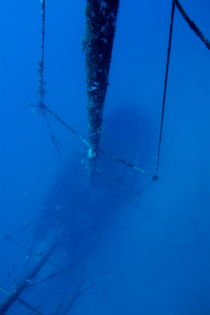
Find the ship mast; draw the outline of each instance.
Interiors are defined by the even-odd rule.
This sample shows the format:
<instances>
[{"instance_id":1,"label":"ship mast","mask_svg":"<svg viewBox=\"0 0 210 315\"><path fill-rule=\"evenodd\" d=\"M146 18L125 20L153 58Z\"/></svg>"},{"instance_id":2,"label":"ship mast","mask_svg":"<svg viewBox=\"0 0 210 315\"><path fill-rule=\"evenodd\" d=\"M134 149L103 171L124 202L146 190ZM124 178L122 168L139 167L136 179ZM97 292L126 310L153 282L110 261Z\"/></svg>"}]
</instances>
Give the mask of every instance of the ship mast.
<instances>
[{"instance_id":1,"label":"ship mast","mask_svg":"<svg viewBox=\"0 0 210 315\"><path fill-rule=\"evenodd\" d=\"M89 145L88 156L90 163L90 169L93 168L94 161L96 160L99 150L100 140L102 128L104 103L107 91L108 82L114 37L115 33L117 16L119 4L119 0L87 0L86 13L86 33L84 41L84 47L86 58L86 77L88 101L87 109L88 113Z\"/></svg>"}]
</instances>

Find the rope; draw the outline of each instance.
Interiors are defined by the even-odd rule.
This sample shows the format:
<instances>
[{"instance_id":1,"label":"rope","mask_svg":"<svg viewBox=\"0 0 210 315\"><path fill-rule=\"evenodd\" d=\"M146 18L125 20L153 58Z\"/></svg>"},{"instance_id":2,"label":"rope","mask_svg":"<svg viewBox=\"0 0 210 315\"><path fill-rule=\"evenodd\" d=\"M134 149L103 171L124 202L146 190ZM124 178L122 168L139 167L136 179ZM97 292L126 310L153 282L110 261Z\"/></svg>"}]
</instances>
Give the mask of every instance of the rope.
<instances>
[{"instance_id":1,"label":"rope","mask_svg":"<svg viewBox=\"0 0 210 315\"><path fill-rule=\"evenodd\" d=\"M70 132L75 136L83 143L89 148L90 148L90 145L88 141L82 136L73 128L66 122L62 119L54 112L47 106L45 104L43 107L46 113L47 112L49 114L62 125ZM124 165L140 172L144 174L153 178L153 180L157 180L157 176L147 171L142 168L131 163L123 159L105 151L101 149L99 149L99 153L105 155L113 160L114 160ZM38 107L34 105L33 105L30 105L36 108Z\"/></svg>"},{"instance_id":2,"label":"rope","mask_svg":"<svg viewBox=\"0 0 210 315\"><path fill-rule=\"evenodd\" d=\"M163 94L162 101L162 108L160 122L160 128L156 160L155 165L155 175L150 173L143 169L131 163L113 155L104 151L99 149L100 153L104 154L114 160L149 176L154 180L158 180L159 167L161 150L165 115L166 99L168 83L168 78L170 61L172 42L173 28L174 22L175 6L195 33L204 43L210 50L210 41L205 37L201 31L196 25L189 17L183 8L178 0L172 0L171 16L169 34L165 74ZM39 101L38 108L42 109L46 124L49 132L50 138L59 154L59 148L60 144L52 132L49 123L45 114L47 112L55 119L61 123L64 127L72 133L90 149L91 146L89 142L83 137L73 128L70 126L56 114L47 107L45 103L45 96L46 92L45 87L46 84L44 76L45 68L45 38L46 4L46 0L41 0L41 18L42 22L41 41L41 58L39 62L38 74L38 78L39 84L38 92L40 96Z\"/></svg>"},{"instance_id":3,"label":"rope","mask_svg":"<svg viewBox=\"0 0 210 315\"><path fill-rule=\"evenodd\" d=\"M90 148L90 145L88 141L78 133L75 129L70 126L56 114L46 106L45 105L45 110L53 117L59 122L68 130L72 133L89 148ZM101 149L99 149L99 152L104 155L105 155L114 160L125 165L126 166L134 169L138 171L154 178L155 179L156 179L154 175L141 168L140 167L133 164L118 157Z\"/></svg>"},{"instance_id":4,"label":"rope","mask_svg":"<svg viewBox=\"0 0 210 315\"><path fill-rule=\"evenodd\" d=\"M160 158L161 149L163 132L164 125L165 111L166 99L168 83L168 78L170 62L171 50L172 45L173 29L174 21L175 7L178 7L177 8L183 17L190 27L194 32L201 40L205 44L208 49L210 49L210 41L205 37L201 31L197 26L189 17L181 5L179 1L180 0L172 0L171 16L169 34L168 44L167 55L166 68L165 73L164 86L162 102L162 108L160 125L160 129L158 145L157 156L155 168L155 172L157 177L158 177Z\"/></svg>"},{"instance_id":5,"label":"rope","mask_svg":"<svg viewBox=\"0 0 210 315\"><path fill-rule=\"evenodd\" d=\"M47 112L56 120L62 125L70 132L73 134L82 142L87 146L89 147L89 144L87 140L83 137L73 128L62 119L54 112L48 107L45 104L44 108L46 112Z\"/></svg>"},{"instance_id":6,"label":"rope","mask_svg":"<svg viewBox=\"0 0 210 315\"><path fill-rule=\"evenodd\" d=\"M61 145L56 137L53 133L49 124L45 111L46 108L45 103L46 88L45 73L45 39L46 19L46 0L41 0L41 52L41 57L38 63L38 89L39 99L38 106L44 118L45 124L48 130L50 139L56 150L61 159L61 155L60 150Z\"/></svg>"},{"instance_id":7,"label":"rope","mask_svg":"<svg viewBox=\"0 0 210 315\"><path fill-rule=\"evenodd\" d=\"M60 149L60 147L64 147L58 140L54 133L52 132L48 119L44 110L45 108L45 106L42 106L43 110L44 120L45 120L45 124L48 130L50 139L52 143L55 148L60 159L62 159Z\"/></svg>"},{"instance_id":8,"label":"rope","mask_svg":"<svg viewBox=\"0 0 210 315\"><path fill-rule=\"evenodd\" d=\"M165 73L164 86L162 102L162 107L160 124L160 128L158 145L156 162L155 169L156 176L158 176L159 169L160 157L162 141L163 132L164 124L165 112L166 98L168 83L168 79L170 60L172 43L173 27L174 23L175 3L176 2L172 1L171 15L170 24L169 35L167 53L167 57Z\"/></svg>"},{"instance_id":9,"label":"rope","mask_svg":"<svg viewBox=\"0 0 210 315\"><path fill-rule=\"evenodd\" d=\"M142 196L143 192L152 184L154 183L154 180L152 179L144 185L142 186L144 187L142 187L131 196L133 197L137 197Z\"/></svg>"},{"instance_id":10,"label":"rope","mask_svg":"<svg viewBox=\"0 0 210 315\"><path fill-rule=\"evenodd\" d=\"M38 80L39 84L38 88L38 92L40 96L39 101L39 105L41 109L44 105L44 100L46 92L45 87L46 83L44 78L45 66L45 34L46 8L46 4L45 0L41 0L41 21L42 25L41 34L41 58L38 64Z\"/></svg>"},{"instance_id":11,"label":"rope","mask_svg":"<svg viewBox=\"0 0 210 315\"><path fill-rule=\"evenodd\" d=\"M10 237L11 237L15 234L21 231L31 225L31 222L26 222L28 223L25 223L17 229L9 233L8 233L1 238L0 237L0 241L2 241L10 239Z\"/></svg>"},{"instance_id":12,"label":"rope","mask_svg":"<svg viewBox=\"0 0 210 315\"><path fill-rule=\"evenodd\" d=\"M197 26L189 17L186 12L183 8L179 1L180 0L173 0L173 1L178 9L182 16L188 24L193 31L200 39L206 46L209 50L210 48L210 41L204 36L202 32Z\"/></svg>"},{"instance_id":13,"label":"rope","mask_svg":"<svg viewBox=\"0 0 210 315\"><path fill-rule=\"evenodd\" d=\"M104 155L105 155L113 160L114 160L122 164L123 164L128 167L131 168L151 177L155 177L154 176L152 173L148 172L142 168L131 163L121 158L114 155L103 150L99 148L99 152L103 154Z\"/></svg>"},{"instance_id":14,"label":"rope","mask_svg":"<svg viewBox=\"0 0 210 315\"><path fill-rule=\"evenodd\" d=\"M39 62L38 73L38 77L39 87L38 85L39 101L38 106L34 106L41 110L44 117L46 126L49 132L49 136L57 151L60 156L59 146L61 145L56 138L52 132L47 118L46 113L47 112L55 119L59 122L68 130L72 133L90 149L92 145L74 129L70 126L56 114L46 106L45 101L45 97L46 91L45 87L46 85L44 73L45 73L45 42L46 8L46 0L41 0L41 19L42 23L41 40L41 58ZM152 177L155 179L154 175L139 167L133 164L111 154L99 149L99 152L105 155L118 162L123 164L128 167L132 168L142 173Z\"/></svg>"}]
</instances>

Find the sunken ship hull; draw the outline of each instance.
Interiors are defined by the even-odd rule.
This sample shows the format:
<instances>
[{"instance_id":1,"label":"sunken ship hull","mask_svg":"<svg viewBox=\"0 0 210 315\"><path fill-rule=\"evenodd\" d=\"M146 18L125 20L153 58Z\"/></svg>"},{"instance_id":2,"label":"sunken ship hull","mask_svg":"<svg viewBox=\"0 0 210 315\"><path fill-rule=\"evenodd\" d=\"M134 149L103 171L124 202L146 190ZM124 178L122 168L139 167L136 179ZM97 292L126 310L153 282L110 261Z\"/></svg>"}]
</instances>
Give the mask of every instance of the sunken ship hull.
<instances>
[{"instance_id":1,"label":"sunken ship hull","mask_svg":"<svg viewBox=\"0 0 210 315\"><path fill-rule=\"evenodd\" d=\"M27 297L32 303L38 305L33 293L38 290L40 294L55 288L60 292L56 294L57 298L50 302L46 297L43 304L55 309L66 290L72 297L85 271L85 264L94 249L98 245L101 237L106 231L107 227L113 220L141 183L142 176L136 171L103 155L99 156L95 164L95 170L91 178L88 169L88 163L82 154L78 154L61 175L45 201L34 234L34 240L24 274L0 307L0 314L6 314L14 302L21 301L21 297ZM139 116L137 111L124 108L108 119L104 127L102 142L106 151L138 164L143 162L146 157L145 146L143 139L140 146L136 148L139 137L144 134L147 123ZM125 123L130 127L125 129Z\"/></svg>"}]
</instances>

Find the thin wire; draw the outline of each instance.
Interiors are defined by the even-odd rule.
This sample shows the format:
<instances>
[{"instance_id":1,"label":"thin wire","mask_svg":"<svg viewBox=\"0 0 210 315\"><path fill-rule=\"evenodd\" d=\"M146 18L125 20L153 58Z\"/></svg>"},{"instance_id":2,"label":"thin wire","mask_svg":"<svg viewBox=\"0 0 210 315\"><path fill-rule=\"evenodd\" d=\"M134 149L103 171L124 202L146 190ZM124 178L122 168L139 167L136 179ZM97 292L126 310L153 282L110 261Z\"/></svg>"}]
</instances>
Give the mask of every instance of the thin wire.
<instances>
[{"instance_id":1,"label":"thin wire","mask_svg":"<svg viewBox=\"0 0 210 315\"><path fill-rule=\"evenodd\" d=\"M72 133L89 148L90 146L89 142L83 137L73 128L62 119L55 113L45 105L44 107L46 112L47 112L55 119L60 123L69 131ZM149 172L148 172L140 167L133 164L123 159L105 151L101 149L99 149L99 152L104 155L105 155L114 160L125 165L126 166L134 169L142 173L151 177L155 180L156 178L156 176Z\"/></svg>"},{"instance_id":2,"label":"thin wire","mask_svg":"<svg viewBox=\"0 0 210 315\"><path fill-rule=\"evenodd\" d=\"M130 168L132 168L137 171L142 173L148 176L152 177L155 176L151 173L138 166L131 163L121 158L114 155L99 148L99 152L104 155Z\"/></svg>"},{"instance_id":3,"label":"thin wire","mask_svg":"<svg viewBox=\"0 0 210 315\"><path fill-rule=\"evenodd\" d=\"M81 141L87 146L89 147L89 142L83 137L73 128L62 119L54 112L48 107L45 104L44 108L46 112L47 112L56 120L62 125L69 131L73 134Z\"/></svg>"},{"instance_id":4,"label":"thin wire","mask_svg":"<svg viewBox=\"0 0 210 315\"><path fill-rule=\"evenodd\" d=\"M48 118L44 110L45 108L44 106L43 108L43 113L45 121L45 124L48 130L50 139L52 143L55 148L60 159L62 160L61 151L60 152L60 147L64 147L58 140L54 133L52 131L49 123Z\"/></svg>"},{"instance_id":5,"label":"thin wire","mask_svg":"<svg viewBox=\"0 0 210 315\"><path fill-rule=\"evenodd\" d=\"M210 41L206 38L202 32L198 27L189 17L179 1L177 0L173 0L177 8L181 14L182 16L188 24L193 31L200 39L206 46L209 50L210 48Z\"/></svg>"},{"instance_id":6,"label":"thin wire","mask_svg":"<svg viewBox=\"0 0 210 315\"><path fill-rule=\"evenodd\" d=\"M60 152L59 148L60 144L52 132L47 118L46 113L47 112L55 119L58 121L67 129L72 133L90 149L90 143L75 130L64 121L56 114L46 106L45 101L45 96L46 92L45 87L46 85L44 73L45 73L45 35L46 13L46 0L41 0L41 18L42 22L41 41L41 58L39 62L38 75L38 79L39 83L38 92L40 96L38 105L38 109L41 109L43 115L45 120L45 123L49 132L50 138L56 149L60 157ZM131 163L104 151L100 149L100 153L104 154L114 160L138 171L144 174L155 178L154 175L139 167Z\"/></svg>"},{"instance_id":7,"label":"thin wire","mask_svg":"<svg viewBox=\"0 0 210 315\"><path fill-rule=\"evenodd\" d=\"M60 159L61 159L60 144L56 137L53 133L51 129L50 125L45 112L46 107L45 104L46 87L45 72L45 43L46 23L46 0L41 0L41 51L41 55L40 59L38 63L38 89L39 99L38 106L44 118L45 124L47 128L49 133L50 139L56 150Z\"/></svg>"},{"instance_id":8,"label":"thin wire","mask_svg":"<svg viewBox=\"0 0 210 315\"><path fill-rule=\"evenodd\" d=\"M9 233L8 233L2 237L1 236L0 241L2 241L10 239L10 237L26 228L30 225L31 225L31 222L26 222L28 223L25 223L17 229Z\"/></svg>"},{"instance_id":9,"label":"thin wire","mask_svg":"<svg viewBox=\"0 0 210 315\"><path fill-rule=\"evenodd\" d=\"M142 187L131 196L132 197L137 197L142 196L143 192L154 183L154 180L152 179L148 182Z\"/></svg>"},{"instance_id":10,"label":"thin wire","mask_svg":"<svg viewBox=\"0 0 210 315\"><path fill-rule=\"evenodd\" d=\"M166 99L168 83L168 78L170 61L172 42L173 29L174 21L175 6L175 2L172 0L171 16L170 23L169 35L167 53L167 57L165 73L164 86L162 102L162 107L160 125L160 129L158 145L157 156L155 168L156 175L158 176L159 169L160 157L162 141L163 132L164 124L165 113Z\"/></svg>"},{"instance_id":11,"label":"thin wire","mask_svg":"<svg viewBox=\"0 0 210 315\"><path fill-rule=\"evenodd\" d=\"M39 80L38 92L40 96L39 103L40 108L43 108L44 106L44 100L46 92L45 87L46 84L44 76L45 70L45 34L46 16L46 2L45 0L41 0L41 21L42 25L41 34L41 58L38 64L38 82Z\"/></svg>"}]
</instances>

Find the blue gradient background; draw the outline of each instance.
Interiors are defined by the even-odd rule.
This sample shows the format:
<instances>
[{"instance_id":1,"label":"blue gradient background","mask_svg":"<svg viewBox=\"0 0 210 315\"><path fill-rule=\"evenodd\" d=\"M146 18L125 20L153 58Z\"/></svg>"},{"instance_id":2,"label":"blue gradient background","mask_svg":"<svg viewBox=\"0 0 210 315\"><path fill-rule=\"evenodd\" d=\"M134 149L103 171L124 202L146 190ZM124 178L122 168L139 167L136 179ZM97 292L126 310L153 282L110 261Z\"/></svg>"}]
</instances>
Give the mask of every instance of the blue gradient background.
<instances>
[{"instance_id":1,"label":"blue gradient background","mask_svg":"<svg viewBox=\"0 0 210 315\"><path fill-rule=\"evenodd\" d=\"M72 311L75 315L131 314L204 315L210 313L210 125L210 53L189 28L178 12L176 12L163 141L160 166L160 180L148 188L142 196L133 200L109 227L100 244L91 255L88 265L94 268L111 272L112 278L99 274L92 275L96 285L79 299ZM42 203L68 159L82 145L52 120L52 130L68 149L69 153L62 152L62 159L58 156L51 142L42 118L35 116L29 104L37 104L37 64L40 57L40 1L17 1L13 0L0 2L0 73L0 144L0 237L37 217ZM121 0L110 77L110 83L105 108L105 125L108 114L122 105L138 107L151 126L149 150L149 169L153 169L157 146L170 14L171 1L155 1ZM52 1L47 2L46 39L46 58L47 104L82 134L87 135L85 75L85 63L82 46L85 30L85 1ZM0 246L0 286L9 287L23 265L26 253L8 242L1 241ZM188 13L210 39L210 4L208 0L182 1ZM24 311L12 311L11 314L28 314ZM148 141L139 137L139 143Z\"/></svg>"}]
</instances>

